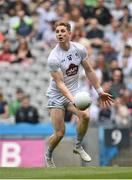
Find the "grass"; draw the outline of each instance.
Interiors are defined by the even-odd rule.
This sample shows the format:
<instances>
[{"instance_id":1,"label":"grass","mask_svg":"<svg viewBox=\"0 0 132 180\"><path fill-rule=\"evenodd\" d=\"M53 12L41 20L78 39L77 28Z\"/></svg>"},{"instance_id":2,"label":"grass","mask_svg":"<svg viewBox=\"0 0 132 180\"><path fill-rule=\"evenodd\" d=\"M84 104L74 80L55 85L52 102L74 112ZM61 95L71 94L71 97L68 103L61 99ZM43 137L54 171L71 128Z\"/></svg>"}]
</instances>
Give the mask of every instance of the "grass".
<instances>
[{"instance_id":1,"label":"grass","mask_svg":"<svg viewBox=\"0 0 132 180\"><path fill-rule=\"evenodd\" d=\"M132 179L132 168L130 167L66 167L64 168L56 168L52 169L44 168L0 168L0 179Z\"/></svg>"}]
</instances>

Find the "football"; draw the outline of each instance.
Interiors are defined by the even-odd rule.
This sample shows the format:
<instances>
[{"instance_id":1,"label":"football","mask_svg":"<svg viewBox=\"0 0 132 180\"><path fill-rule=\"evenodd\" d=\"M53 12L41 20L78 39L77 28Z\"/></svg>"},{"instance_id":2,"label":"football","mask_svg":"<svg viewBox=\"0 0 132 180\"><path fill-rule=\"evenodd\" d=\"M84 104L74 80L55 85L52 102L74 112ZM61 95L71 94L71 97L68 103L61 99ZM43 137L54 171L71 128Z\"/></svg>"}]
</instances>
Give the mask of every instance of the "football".
<instances>
[{"instance_id":1,"label":"football","mask_svg":"<svg viewBox=\"0 0 132 180\"><path fill-rule=\"evenodd\" d=\"M88 109L86 108L90 107L91 103L92 105L92 100L89 94L90 93L84 92L78 92L75 96L75 105L78 109L83 110Z\"/></svg>"}]
</instances>

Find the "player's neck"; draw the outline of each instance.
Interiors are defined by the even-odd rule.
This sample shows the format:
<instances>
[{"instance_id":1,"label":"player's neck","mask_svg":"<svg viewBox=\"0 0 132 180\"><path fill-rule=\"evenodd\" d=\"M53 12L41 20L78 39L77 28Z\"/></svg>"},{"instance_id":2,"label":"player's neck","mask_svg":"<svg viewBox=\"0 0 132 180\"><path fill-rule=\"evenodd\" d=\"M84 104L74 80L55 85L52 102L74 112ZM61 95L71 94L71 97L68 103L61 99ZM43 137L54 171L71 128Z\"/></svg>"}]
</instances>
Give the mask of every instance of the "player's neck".
<instances>
[{"instance_id":1,"label":"player's neck","mask_svg":"<svg viewBox=\"0 0 132 180\"><path fill-rule=\"evenodd\" d=\"M61 43L59 44L61 48L65 51L68 51L70 47L70 42L63 42L65 43Z\"/></svg>"}]
</instances>

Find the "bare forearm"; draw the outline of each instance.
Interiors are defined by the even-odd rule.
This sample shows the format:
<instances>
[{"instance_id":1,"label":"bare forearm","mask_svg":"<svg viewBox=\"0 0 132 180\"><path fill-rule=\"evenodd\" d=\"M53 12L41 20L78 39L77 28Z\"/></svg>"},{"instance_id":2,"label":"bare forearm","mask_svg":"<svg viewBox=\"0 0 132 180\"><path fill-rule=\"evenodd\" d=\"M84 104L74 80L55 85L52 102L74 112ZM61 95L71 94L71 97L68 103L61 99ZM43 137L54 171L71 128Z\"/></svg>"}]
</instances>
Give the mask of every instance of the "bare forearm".
<instances>
[{"instance_id":1,"label":"bare forearm","mask_svg":"<svg viewBox=\"0 0 132 180\"><path fill-rule=\"evenodd\" d=\"M68 98L71 102L74 102L74 97L73 96L63 82L59 83L57 83L57 86L58 88L64 96Z\"/></svg>"},{"instance_id":2,"label":"bare forearm","mask_svg":"<svg viewBox=\"0 0 132 180\"><path fill-rule=\"evenodd\" d=\"M86 75L89 80L96 90L97 89L101 86L100 85L99 80L96 74L92 69L90 72L86 72Z\"/></svg>"},{"instance_id":3,"label":"bare forearm","mask_svg":"<svg viewBox=\"0 0 132 180\"><path fill-rule=\"evenodd\" d=\"M96 90L99 95L102 95L103 92L104 94L104 92L100 84L100 81L97 76L94 70L90 64L87 59L83 61L82 62L82 66L84 67L86 75L89 80Z\"/></svg>"}]
</instances>

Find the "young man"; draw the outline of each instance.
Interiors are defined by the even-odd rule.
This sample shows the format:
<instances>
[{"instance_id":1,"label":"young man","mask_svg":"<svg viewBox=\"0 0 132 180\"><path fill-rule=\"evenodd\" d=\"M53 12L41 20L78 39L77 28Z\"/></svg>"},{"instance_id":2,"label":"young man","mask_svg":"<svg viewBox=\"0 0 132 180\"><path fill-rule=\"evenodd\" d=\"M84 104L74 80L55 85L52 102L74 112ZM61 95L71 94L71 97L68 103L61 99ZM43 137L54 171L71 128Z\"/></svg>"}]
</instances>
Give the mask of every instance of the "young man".
<instances>
[{"instance_id":1,"label":"young man","mask_svg":"<svg viewBox=\"0 0 132 180\"><path fill-rule=\"evenodd\" d=\"M63 22L57 22L55 25L56 35L58 42L56 46L51 52L48 59L48 67L52 77L52 80L47 92L47 95L49 99L48 103L48 107L50 111L51 120L54 126L54 134L49 137L48 144L47 153L46 151L45 159L47 167L55 167L52 155L53 151L63 137L65 132L65 123L64 125L65 110L72 112L78 116L79 120L77 127L77 136L75 148L72 152L79 154L82 159L83 160L88 162L91 161L91 157L85 152L81 145L83 138L85 135L88 127L89 117L88 110L81 111L76 108L74 104L74 96L78 89L78 85L79 67L82 65L85 71L87 77L90 81L97 91L101 99L104 106L109 106L113 101L110 94L104 92L100 85L95 73L90 65L88 61L88 57L86 49L82 45L78 43L72 42L70 41L71 29L69 23Z\"/></svg>"}]
</instances>

